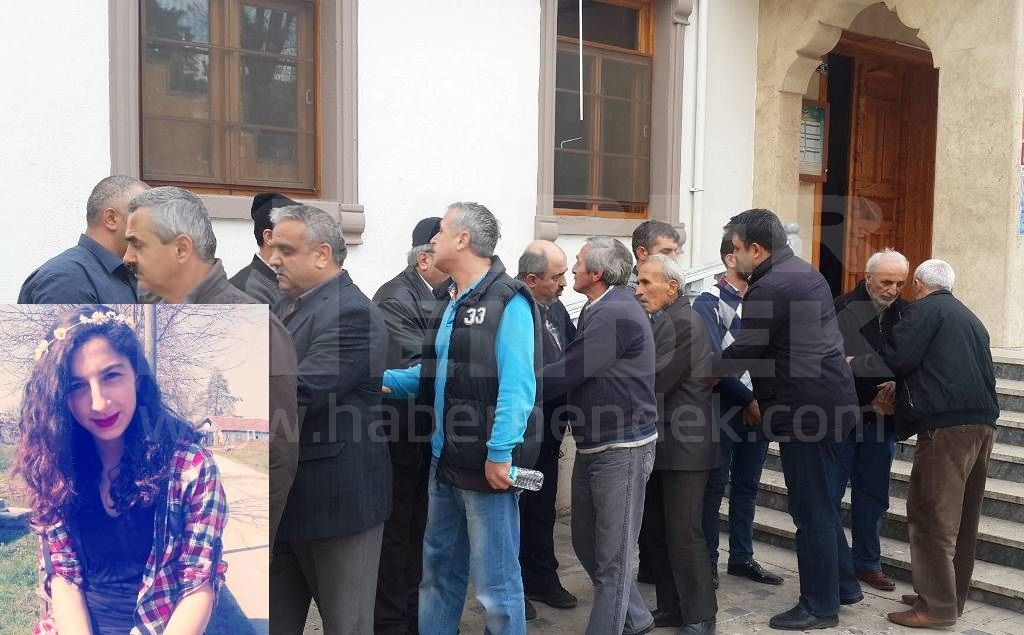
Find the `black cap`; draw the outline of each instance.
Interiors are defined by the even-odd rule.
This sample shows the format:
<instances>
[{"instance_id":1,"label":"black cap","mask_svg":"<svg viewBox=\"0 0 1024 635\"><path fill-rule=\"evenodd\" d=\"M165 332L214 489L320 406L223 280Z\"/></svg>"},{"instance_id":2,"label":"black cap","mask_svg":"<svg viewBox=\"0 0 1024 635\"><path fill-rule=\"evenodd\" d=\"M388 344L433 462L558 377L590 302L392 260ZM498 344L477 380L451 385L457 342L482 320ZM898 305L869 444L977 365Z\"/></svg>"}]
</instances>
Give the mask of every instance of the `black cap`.
<instances>
[{"instance_id":1,"label":"black cap","mask_svg":"<svg viewBox=\"0 0 1024 635\"><path fill-rule=\"evenodd\" d=\"M430 241L440 230L441 217L428 217L418 222L413 231L412 236L412 248L430 243Z\"/></svg>"},{"instance_id":2,"label":"black cap","mask_svg":"<svg viewBox=\"0 0 1024 635\"><path fill-rule=\"evenodd\" d=\"M258 245L262 246L263 242L263 231L266 229L273 229L273 225L270 220L271 211L275 208L277 208L300 204L299 203L279 193L274 192L258 193L253 199L251 211L251 216L254 222L254 234Z\"/></svg>"}]
</instances>

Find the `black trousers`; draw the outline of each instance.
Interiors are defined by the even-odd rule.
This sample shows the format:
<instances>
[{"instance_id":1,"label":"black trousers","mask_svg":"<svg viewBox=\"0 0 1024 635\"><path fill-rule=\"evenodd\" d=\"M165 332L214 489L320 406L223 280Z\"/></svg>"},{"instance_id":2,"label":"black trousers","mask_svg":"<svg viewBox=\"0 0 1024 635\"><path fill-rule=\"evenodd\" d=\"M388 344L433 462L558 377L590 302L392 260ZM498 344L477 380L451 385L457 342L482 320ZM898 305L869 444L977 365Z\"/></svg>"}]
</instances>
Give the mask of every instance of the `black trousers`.
<instances>
[{"instance_id":1,"label":"black trousers","mask_svg":"<svg viewBox=\"0 0 1024 635\"><path fill-rule=\"evenodd\" d=\"M393 464L393 512L384 527L374 613L374 632L378 635L405 635L418 633L418 589L422 576L422 547L427 518L428 500L429 457L425 452L423 460L413 465Z\"/></svg>"},{"instance_id":2,"label":"black trousers","mask_svg":"<svg viewBox=\"0 0 1024 635\"><path fill-rule=\"evenodd\" d=\"M678 611L686 624L703 622L715 618L717 611L717 601L711 573L711 564L703 531L703 517L702 513L704 494L710 471L665 471L653 471L647 487L641 544L646 543L647 565L655 583L658 608L667 611Z\"/></svg>"},{"instance_id":3,"label":"black trousers","mask_svg":"<svg viewBox=\"0 0 1024 635\"><path fill-rule=\"evenodd\" d=\"M555 555L553 532L556 518L555 505L558 481L558 461L564 429L554 431L546 431L535 468L544 474L544 484L541 490L534 492L524 492L519 498L520 516L520 557L524 593L546 593L561 587L557 572L559 564Z\"/></svg>"}]
</instances>

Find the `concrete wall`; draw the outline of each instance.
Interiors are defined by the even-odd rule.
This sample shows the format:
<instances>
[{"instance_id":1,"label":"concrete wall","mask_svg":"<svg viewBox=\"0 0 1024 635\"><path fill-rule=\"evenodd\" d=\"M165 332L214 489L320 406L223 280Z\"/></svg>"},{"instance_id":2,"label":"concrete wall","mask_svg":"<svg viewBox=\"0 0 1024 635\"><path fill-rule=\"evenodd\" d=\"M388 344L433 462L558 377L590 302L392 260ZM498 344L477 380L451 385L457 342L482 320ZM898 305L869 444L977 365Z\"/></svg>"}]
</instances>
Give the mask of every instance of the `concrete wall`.
<instances>
[{"instance_id":1,"label":"concrete wall","mask_svg":"<svg viewBox=\"0 0 1024 635\"><path fill-rule=\"evenodd\" d=\"M4 86L0 95L0 124L3 130L0 146L0 189L7 235L6 246L0 253L0 302L15 302L23 279L44 260L76 243L85 226L85 203L92 186L110 171L107 34L108 30L106 3L63 0L42 6L30 3L9 3L4 7L5 35L0 40L0 58L5 60Z\"/></svg>"},{"instance_id":2,"label":"concrete wall","mask_svg":"<svg viewBox=\"0 0 1024 635\"><path fill-rule=\"evenodd\" d=\"M888 0L884 5L930 49L940 76L934 208L933 256L950 261L958 273L957 293L988 326L994 346L1024 346L1024 239L1018 235L1020 190L1020 146L1024 84L1022 49L1024 4L1011 0L950 0L941 4L922 0ZM784 219L806 220L808 205L802 199L797 173L797 133L801 97L820 58L836 44L843 30L855 24L865 32L884 23L871 0L761 0L759 22L754 191L754 204L776 209ZM907 30L890 26L879 33L907 40ZM812 225L801 222L804 246L811 244ZM859 17L864 8L871 12L867 17Z\"/></svg>"}]
</instances>

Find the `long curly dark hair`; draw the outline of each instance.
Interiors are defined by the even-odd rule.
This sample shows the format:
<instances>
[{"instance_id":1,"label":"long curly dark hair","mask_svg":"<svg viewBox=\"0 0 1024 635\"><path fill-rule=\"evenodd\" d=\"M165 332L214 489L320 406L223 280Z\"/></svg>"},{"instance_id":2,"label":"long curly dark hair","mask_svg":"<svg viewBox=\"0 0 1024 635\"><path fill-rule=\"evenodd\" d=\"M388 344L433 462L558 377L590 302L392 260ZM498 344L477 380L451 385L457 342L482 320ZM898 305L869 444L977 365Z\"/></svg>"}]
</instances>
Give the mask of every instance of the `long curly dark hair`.
<instances>
[{"instance_id":1,"label":"long curly dark hair","mask_svg":"<svg viewBox=\"0 0 1024 635\"><path fill-rule=\"evenodd\" d=\"M103 336L117 353L129 361L136 377L136 409L124 434L124 452L120 465L114 472L109 492L118 513L151 507L166 486L173 452L179 444L195 442L199 434L164 404L160 391L136 336L130 326L113 318L117 313L103 305L87 305L63 314L47 333L48 339L26 385L21 409L20 434L13 470L22 476L28 486L33 524L39 527L72 517L82 503L82 493L98 485L102 465L91 434L76 422L68 406L72 362L75 353L86 341ZM89 323L98 313L106 317Z\"/></svg>"}]
</instances>

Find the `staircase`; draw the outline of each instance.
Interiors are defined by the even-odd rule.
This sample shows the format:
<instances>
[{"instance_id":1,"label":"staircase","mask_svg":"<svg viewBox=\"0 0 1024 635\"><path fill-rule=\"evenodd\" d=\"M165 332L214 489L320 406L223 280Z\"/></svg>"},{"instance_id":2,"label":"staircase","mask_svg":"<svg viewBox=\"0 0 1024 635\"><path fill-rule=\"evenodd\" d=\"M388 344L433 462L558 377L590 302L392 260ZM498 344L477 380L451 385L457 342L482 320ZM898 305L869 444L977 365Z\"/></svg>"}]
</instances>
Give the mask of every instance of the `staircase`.
<instances>
[{"instance_id":1,"label":"staircase","mask_svg":"<svg viewBox=\"0 0 1024 635\"><path fill-rule=\"evenodd\" d=\"M993 349L997 380L998 399L1002 410L990 463L977 544L976 561L970 595L972 599L1024 613L1024 350ZM883 568L892 578L911 581L911 567L906 506L915 438L899 444L890 477L890 509L882 522L881 541ZM771 443L760 483L754 526L756 540L795 549L795 528L786 510L788 493L783 477L777 443ZM842 505L844 525L849 528L850 493L848 489ZM723 530L727 531L728 505L723 501L721 512Z\"/></svg>"}]
</instances>

